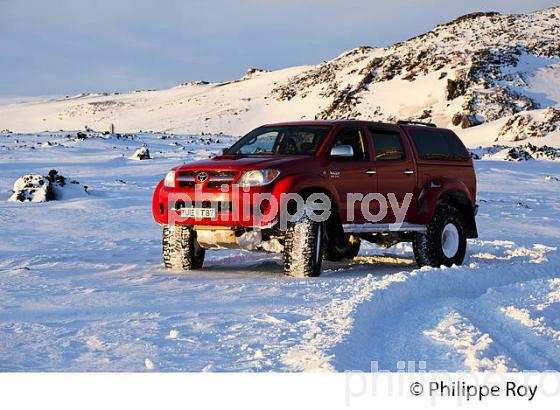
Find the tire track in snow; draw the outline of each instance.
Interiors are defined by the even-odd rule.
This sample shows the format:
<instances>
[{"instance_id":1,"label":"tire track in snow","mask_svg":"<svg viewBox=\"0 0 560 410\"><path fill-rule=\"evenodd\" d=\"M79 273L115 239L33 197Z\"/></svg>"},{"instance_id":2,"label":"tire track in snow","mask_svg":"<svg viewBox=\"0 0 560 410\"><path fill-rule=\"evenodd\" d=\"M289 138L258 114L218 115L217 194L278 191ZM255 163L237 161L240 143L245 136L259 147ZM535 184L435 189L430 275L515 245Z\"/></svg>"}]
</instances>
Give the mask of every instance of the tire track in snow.
<instances>
[{"instance_id":1,"label":"tire track in snow","mask_svg":"<svg viewBox=\"0 0 560 410\"><path fill-rule=\"evenodd\" d=\"M452 311L433 329L423 331L425 336L429 337L438 342L448 345L464 357L464 363L468 370L472 372L488 371L501 372L507 371L507 358L503 355L499 354L489 355L494 348L494 341L488 333L482 331L477 327L466 317L456 311Z\"/></svg>"},{"instance_id":2,"label":"tire track in snow","mask_svg":"<svg viewBox=\"0 0 560 410\"><path fill-rule=\"evenodd\" d=\"M479 257L483 264L472 263L468 266L436 269L424 268L377 277L371 274L336 289L339 295L310 319L301 324L306 327L302 343L289 349L280 361L290 370L303 371L327 371L344 370L348 368L369 370L371 358L382 357L390 362L394 358L394 364L407 358L391 356L398 353L398 344L393 346L394 352L379 351L376 342L396 336L409 339L401 334L411 329L399 329L399 321L409 312L422 309L429 312L429 307L447 299L470 300L478 298L492 288L554 275L550 267L558 264L547 264L547 254L557 249L536 244L531 248L516 246L511 242L489 242L493 248L493 257ZM423 327L420 331L429 329L429 320L412 324ZM496 255L496 246L502 246L503 256ZM511 269L520 262L524 264L524 269ZM476 241L475 247L486 246L485 241ZM347 292L351 296L343 298Z\"/></svg>"},{"instance_id":3,"label":"tire track in snow","mask_svg":"<svg viewBox=\"0 0 560 410\"><path fill-rule=\"evenodd\" d=\"M304 342L289 349L285 355L281 358L281 362L290 370L317 371L335 371L331 363L332 356L327 353L328 349L341 342L343 338L349 331L353 323L353 315L357 306L365 301L377 290L384 289L396 282L402 282L408 280L405 273L399 273L392 275L387 275L380 280L369 274L363 278L351 280L351 284L338 287L335 291L340 295L327 305L319 309L311 319L305 321L300 324L308 329L303 334ZM352 295L348 298L343 297L347 293Z\"/></svg>"},{"instance_id":4,"label":"tire track in snow","mask_svg":"<svg viewBox=\"0 0 560 410\"><path fill-rule=\"evenodd\" d=\"M499 298L501 291L509 292L511 287L528 284L525 280L500 287L490 289L480 297L476 299L476 303L464 303L460 310L480 331L489 333L494 341L509 359L510 365L508 371L529 370L540 371L554 369L560 369L559 351L541 338L531 333L531 330L523 326L512 325L512 319L508 318L501 310L504 305L504 300Z\"/></svg>"}]
</instances>

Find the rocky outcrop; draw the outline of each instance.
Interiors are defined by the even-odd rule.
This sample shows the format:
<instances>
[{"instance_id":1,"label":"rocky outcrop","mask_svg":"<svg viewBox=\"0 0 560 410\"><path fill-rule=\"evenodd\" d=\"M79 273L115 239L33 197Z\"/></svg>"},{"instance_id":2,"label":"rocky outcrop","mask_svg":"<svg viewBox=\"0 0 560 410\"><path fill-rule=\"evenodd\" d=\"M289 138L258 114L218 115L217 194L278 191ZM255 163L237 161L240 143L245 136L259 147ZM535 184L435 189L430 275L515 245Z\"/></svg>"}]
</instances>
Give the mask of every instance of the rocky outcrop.
<instances>
[{"instance_id":1,"label":"rocky outcrop","mask_svg":"<svg viewBox=\"0 0 560 410\"><path fill-rule=\"evenodd\" d=\"M137 149L135 151L129 158L129 159L134 160L147 160L152 159L148 147L144 145Z\"/></svg>"},{"instance_id":2,"label":"rocky outcrop","mask_svg":"<svg viewBox=\"0 0 560 410\"><path fill-rule=\"evenodd\" d=\"M249 79L261 73L269 72L270 71L260 68L250 67L247 71L245 77L244 75L243 79Z\"/></svg>"},{"instance_id":3,"label":"rocky outcrop","mask_svg":"<svg viewBox=\"0 0 560 410\"><path fill-rule=\"evenodd\" d=\"M43 176L35 174L28 174L19 178L14 182L13 189L13 193L8 200L11 202L45 202L60 199L62 196L62 189L66 187L68 183L68 179L59 174L57 170L50 170L47 176ZM88 187L80 185L78 181L73 180L69 182L82 193L87 192Z\"/></svg>"},{"instance_id":4,"label":"rocky outcrop","mask_svg":"<svg viewBox=\"0 0 560 410\"><path fill-rule=\"evenodd\" d=\"M544 114L539 119L535 114L527 113L518 114L507 120L504 126L499 130L498 138L505 139L512 141L516 141L523 140L527 138L543 137L550 133L560 129L560 111L551 107L546 110Z\"/></svg>"},{"instance_id":5,"label":"rocky outcrop","mask_svg":"<svg viewBox=\"0 0 560 410\"><path fill-rule=\"evenodd\" d=\"M524 161L538 159L556 160L560 160L560 150L556 148L550 147L545 145L538 147L532 144L526 144L526 145L515 147L510 149L506 155L505 159L511 161Z\"/></svg>"},{"instance_id":6,"label":"rocky outcrop","mask_svg":"<svg viewBox=\"0 0 560 410\"><path fill-rule=\"evenodd\" d=\"M54 199L52 188L48 179L40 175L32 174L28 174L19 178L14 182L13 189L13 193L8 200L11 202L45 202Z\"/></svg>"},{"instance_id":7,"label":"rocky outcrop","mask_svg":"<svg viewBox=\"0 0 560 410\"><path fill-rule=\"evenodd\" d=\"M447 100L453 100L465 94L467 90L467 82L461 79L457 80L449 79L447 81L447 94L446 96Z\"/></svg>"},{"instance_id":8,"label":"rocky outcrop","mask_svg":"<svg viewBox=\"0 0 560 410\"><path fill-rule=\"evenodd\" d=\"M449 23L437 26L430 32L384 49L367 47L360 47L302 73L275 88L272 93L277 100L289 101L297 97L303 98L316 91L325 101L315 118L360 118L369 119L388 118L396 113L386 108L383 100L376 101L382 110L374 116L371 108L364 110L361 106L363 101L375 99L375 84L393 81L406 81L410 83L410 93L414 93L414 81L437 72L437 80L448 102L459 100L463 111L456 114L450 113L448 119L458 126L468 127L541 107L531 97L520 92L520 86L527 85L525 74L519 67L520 61L526 57L547 59L560 56L560 7L524 15L503 15L495 12L467 14ZM420 107L415 119L428 111L436 111L434 106ZM440 113L444 108L445 101L440 101Z\"/></svg>"}]
</instances>

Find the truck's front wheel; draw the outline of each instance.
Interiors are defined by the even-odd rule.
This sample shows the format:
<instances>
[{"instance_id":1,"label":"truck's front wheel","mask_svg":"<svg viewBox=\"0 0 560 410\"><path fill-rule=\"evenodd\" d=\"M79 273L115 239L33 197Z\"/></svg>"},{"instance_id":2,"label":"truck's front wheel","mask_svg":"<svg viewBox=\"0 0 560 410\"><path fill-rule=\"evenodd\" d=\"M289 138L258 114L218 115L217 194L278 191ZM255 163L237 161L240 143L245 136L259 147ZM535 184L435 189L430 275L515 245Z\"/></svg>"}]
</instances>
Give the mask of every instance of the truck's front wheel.
<instances>
[{"instance_id":1,"label":"truck's front wheel","mask_svg":"<svg viewBox=\"0 0 560 410\"><path fill-rule=\"evenodd\" d=\"M163 228L163 237L162 241L163 247L163 261L166 268L178 271L183 271L203 268L202 267L205 255L205 249L201 247L196 239L196 231L187 226L179 225L165 225Z\"/></svg>"},{"instance_id":2,"label":"truck's front wheel","mask_svg":"<svg viewBox=\"0 0 560 410\"><path fill-rule=\"evenodd\" d=\"M289 276L298 277L310 277L319 276L321 272L322 259L323 231L323 224L312 220L306 215L300 221L290 224L285 234L284 257L284 273Z\"/></svg>"},{"instance_id":3,"label":"truck's front wheel","mask_svg":"<svg viewBox=\"0 0 560 410\"><path fill-rule=\"evenodd\" d=\"M430 266L434 267L458 265L462 265L466 251L466 241L465 224L461 213L455 208L446 204L441 204L437 208L431 222L427 226L427 232L415 234L413 242L413 249L415 258L419 266Z\"/></svg>"}]
</instances>

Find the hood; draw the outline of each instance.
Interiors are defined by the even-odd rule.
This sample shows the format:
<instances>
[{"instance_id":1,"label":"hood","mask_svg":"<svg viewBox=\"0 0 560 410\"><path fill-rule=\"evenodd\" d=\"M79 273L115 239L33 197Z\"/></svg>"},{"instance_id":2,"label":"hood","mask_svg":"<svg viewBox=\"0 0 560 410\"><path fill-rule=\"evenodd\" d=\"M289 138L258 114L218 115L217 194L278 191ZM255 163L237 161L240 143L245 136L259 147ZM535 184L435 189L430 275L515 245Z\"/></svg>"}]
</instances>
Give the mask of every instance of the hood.
<instances>
[{"instance_id":1,"label":"hood","mask_svg":"<svg viewBox=\"0 0 560 410\"><path fill-rule=\"evenodd\" d=\"M282 169L290 168L298 163L309 163L309 161L316 161L317 157L304 155L284 156L233 156L223 155L207 160L196 161L188 163L176 168L177 171L190 170L212 170L223 169L238 170L263 169L267 168Z\"/></svg>"}]
</instances>

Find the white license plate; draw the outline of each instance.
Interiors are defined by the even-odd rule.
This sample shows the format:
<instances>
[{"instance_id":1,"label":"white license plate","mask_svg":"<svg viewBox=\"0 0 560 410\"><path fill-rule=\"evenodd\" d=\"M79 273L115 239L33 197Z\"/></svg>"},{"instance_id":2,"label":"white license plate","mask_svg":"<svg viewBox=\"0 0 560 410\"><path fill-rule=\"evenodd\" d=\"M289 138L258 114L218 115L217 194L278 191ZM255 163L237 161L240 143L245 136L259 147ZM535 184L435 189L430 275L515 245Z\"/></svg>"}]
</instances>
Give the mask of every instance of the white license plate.
<instances>
[{"instance_id":1,"label":"white license plate","mask_svg":"<svg viewBox=\"0 0 560 410\"><path fill-rule=\"evenodd\" d=\"M182 208L181 211L181 216L187 218L196 218L200 219L205 218L215 218L217 209L211 208Z\"/></svg>"}]
</instances>

